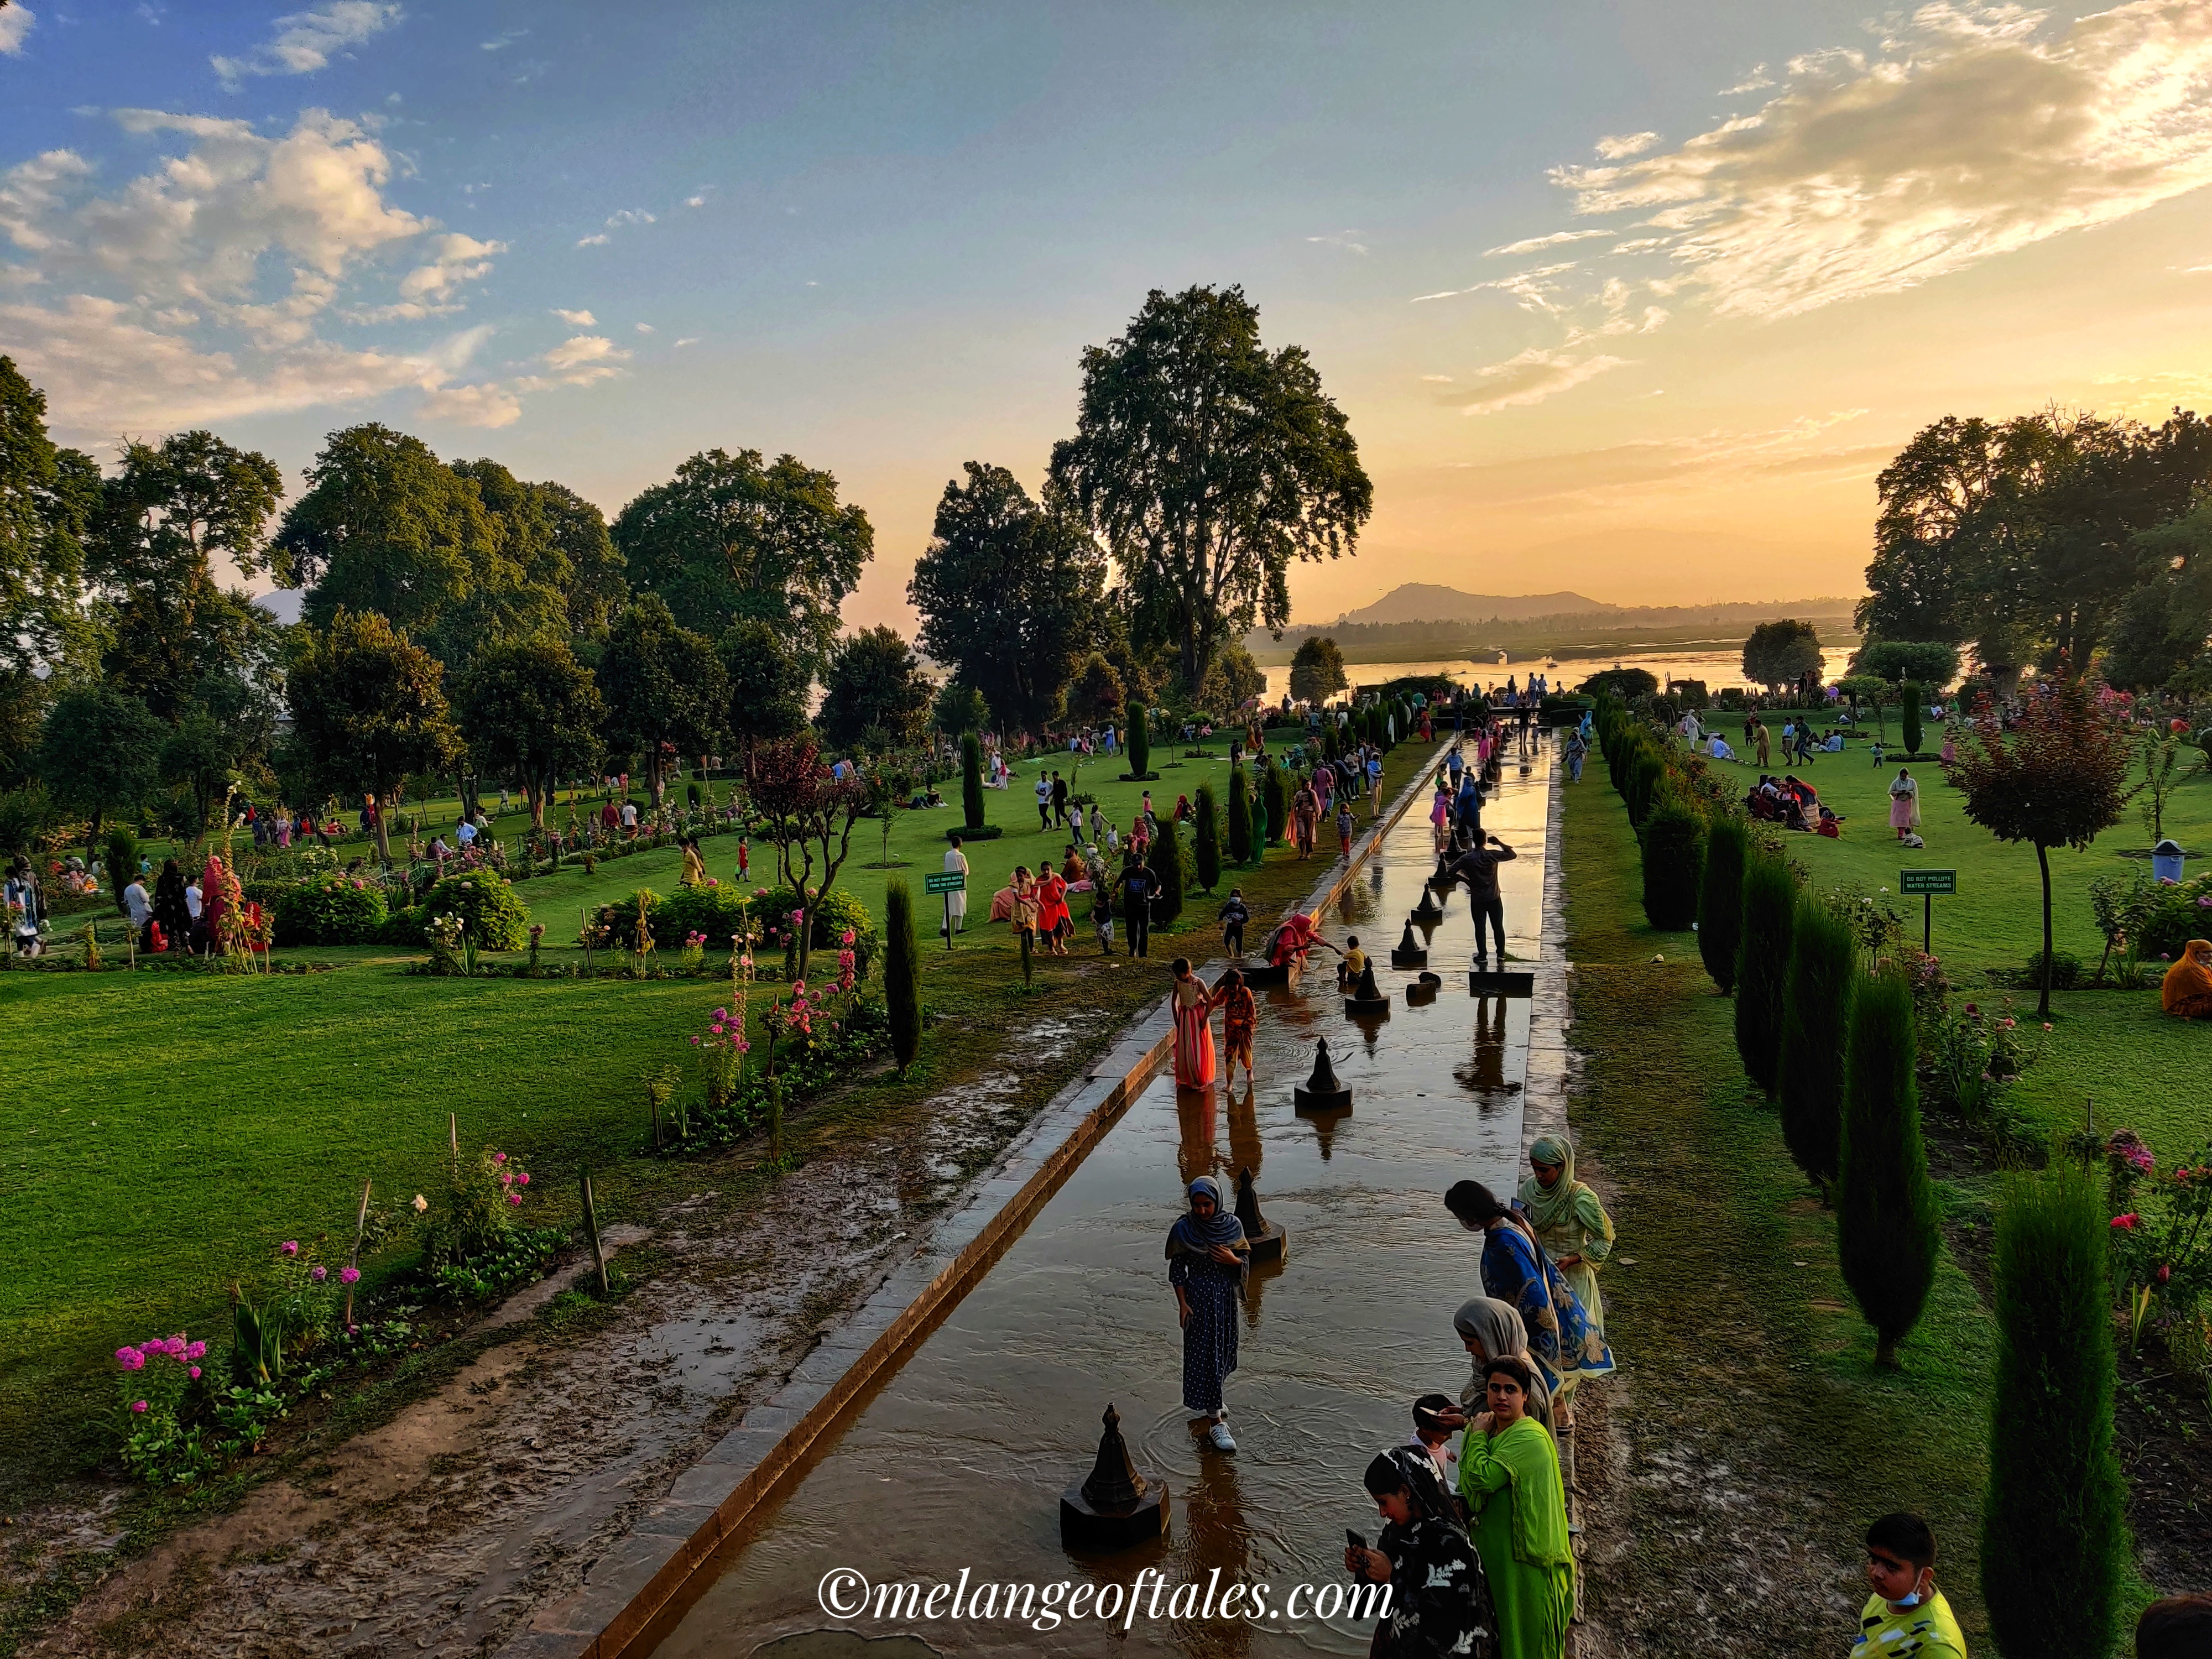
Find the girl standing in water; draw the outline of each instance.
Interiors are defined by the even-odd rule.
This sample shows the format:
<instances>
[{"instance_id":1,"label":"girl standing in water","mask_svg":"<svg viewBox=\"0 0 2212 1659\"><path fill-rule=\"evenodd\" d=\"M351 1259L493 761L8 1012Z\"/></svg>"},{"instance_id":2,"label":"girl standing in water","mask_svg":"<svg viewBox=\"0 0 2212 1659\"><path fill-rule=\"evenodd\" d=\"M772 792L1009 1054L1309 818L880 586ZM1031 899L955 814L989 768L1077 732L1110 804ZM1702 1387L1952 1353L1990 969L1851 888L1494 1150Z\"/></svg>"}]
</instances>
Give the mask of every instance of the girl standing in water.
<instances>
[{"instance_id":1,"label":"girl standing in water","mask_svg":"<svg viewBox=\"0 0 2212 1659\"><path fill-rule=\"evenodd\" d=\"M1237 1364L1237 1302L1249 1261L1249 1243L1214 1177L1202 1175L1188 1187L1189 1211L1174 1224L1166 1243L1170 1281L1176 1297L1184 1342L1182 1386L1184 1407L1212 1420L1207 1441L1217 1450L1231 1453L1237 1449L1227 1424L1222 1383Z\"/></svg>"}]
</instances>

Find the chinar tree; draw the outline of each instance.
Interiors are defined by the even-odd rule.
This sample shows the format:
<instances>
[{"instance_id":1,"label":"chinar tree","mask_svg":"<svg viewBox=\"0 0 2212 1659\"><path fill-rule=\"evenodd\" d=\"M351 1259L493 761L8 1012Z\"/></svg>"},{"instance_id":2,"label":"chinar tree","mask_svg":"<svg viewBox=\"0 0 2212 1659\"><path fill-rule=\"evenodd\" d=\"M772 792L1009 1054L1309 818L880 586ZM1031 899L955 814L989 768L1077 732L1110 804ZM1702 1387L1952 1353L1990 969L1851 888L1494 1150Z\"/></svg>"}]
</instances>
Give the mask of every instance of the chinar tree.
<instances>
[{"instance_id":1,"label":"chinar tree","mask_svg":"<svg viewBox=\"0 0 2212 1659\"><path fill-rule=\"evenodd\" d=\"M1291 562L1350 556L1372 510L1373 492L1344 415L1322 390L1320 374L1302 347L1263 348L1256 310L1239 288L1194 287L1174 296L1154 289L1122 336L1085 350L1077 434L1054 446L1051 476L1096 530L1123 575L1136 644L1174 646L1182 685L1195 693L1219 645L1261 623L1279 632L1290 619L1287 573Z\"/></svg>"}]
</instances>

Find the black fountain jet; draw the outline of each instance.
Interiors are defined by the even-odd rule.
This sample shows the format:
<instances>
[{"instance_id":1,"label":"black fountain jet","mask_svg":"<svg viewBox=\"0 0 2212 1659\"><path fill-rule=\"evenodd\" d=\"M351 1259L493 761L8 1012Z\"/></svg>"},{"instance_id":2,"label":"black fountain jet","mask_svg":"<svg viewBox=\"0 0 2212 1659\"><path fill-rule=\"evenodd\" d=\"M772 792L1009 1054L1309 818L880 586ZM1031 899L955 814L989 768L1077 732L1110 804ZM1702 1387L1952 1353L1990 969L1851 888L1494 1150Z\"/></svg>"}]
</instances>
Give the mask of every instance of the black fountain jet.
<instances>
[{"instance_id":1,"label":"black fountain jet","mask_svg":"<svg viewBox=\"0 0 2212 1659\"><path fill-rule=\"evenodd\" d=\"M1394 968L1425 969L1427 964L1427 952L1425 947L1414 940L1410 917L1401 933L1401 939L1391 952L1391 962Z\"/></svg>"},{"instance_id":2,"label":"black fountain jet","mask_svg":"<svg viewBox=\"0 0 2212 1659\"><path fill-rule=\"evenodd\" d=\"M1352 1092L1342 1085L1334 1071L1326 1037L1318 1040L1312 1073L1305 1084L1293 1088L1294 1109L1300 1112L1327 1112L1350 1109Z\"/></svg>"},{"instance_id":3,"label":"black fountain jet","mask_svg":"<svg viewBox=\"0 0 2212 1659\"><path fill-rule=\"evenodd\" d=\"M1108 1551L1120 1550L1158 1538L1167 1531L1169 1518L1169 1491L1164 1482L1146 1477L1135 1468L1120 1430L1118 1413L1110 1402L1103 1416L1103 1428L1092 1471L1084 1482L1064 1492L1060 1504L1063 1544L1070 1547Z\"/></svg>"},{"instance_id":4,"label":"black fountain jet","mask_svg":"<svg viewBox=\"0 0 2212 1659\"><path fill-rule=\"evenodd\" d=\"M1255 1265L1281 1261L1286 1249L1286 1231L1280 1226L1267 1222L1259 1209L1252 1169L1246 1167L1240 1171L1234 1211L1250 1247L1250 1259Z\"/></svg>"}]
</instances>

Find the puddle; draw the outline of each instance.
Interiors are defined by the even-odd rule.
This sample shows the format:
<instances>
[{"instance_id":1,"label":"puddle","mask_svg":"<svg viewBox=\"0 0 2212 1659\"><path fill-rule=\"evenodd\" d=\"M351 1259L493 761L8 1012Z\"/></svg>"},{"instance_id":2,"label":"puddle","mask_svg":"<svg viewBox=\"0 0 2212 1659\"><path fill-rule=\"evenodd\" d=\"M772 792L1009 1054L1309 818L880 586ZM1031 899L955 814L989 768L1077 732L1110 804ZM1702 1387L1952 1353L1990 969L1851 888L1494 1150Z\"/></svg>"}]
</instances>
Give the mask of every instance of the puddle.
<instances>
[{"instance_id":1,"label":"puddle","mask_svg":"<svg viewBox=\"0 0 2212 1659\"><path fill-rule=\"evenodd\" d=\"M1023 1621L860 1617L833 1648L817 1590L832 1568L855 1568L870 1583L957 1582L1127 1586L1148 1567L1176 1583L1270 1584L1279 1614L1259 1622L1146 1615L1110 1628L1130 1648L1201 1655L1365 1652L1373 1625L1279 1616L1291 1585L1340 1585L1345 1529L1372 1534L1379 1523L1358 1477L1375 1450L1407 1438L1412 1399L1425 1391L1459 1392L1469 1367L1449 1315L1480 1287L1480 1243L1443 1211L1442 1192L1462 1176L1504 1188L1516 1181L1529 1028L1528 1001L1469 998L1463 976L1474 945L1466 895L1454 892L1426 945L1443 988L1432 1005L1411 1008L1388 955L1436 861L1425 807L1417 804L1328 915L1327 937L1359 933L1394 1003L1387 1019L1346 1019L1325 956L1297 988L1263 997L1255 1090L1178 1091L1164 1078L1143 1093L987 1276L833 1437L795 1486L704 1569L655 1650L661 1659L758 1652L781 1659L885 1659L924 1647L859 1640L900 1635L962 1654L1095 1652L1105 1630L1094 1618L1042 1631ZM1254 1272L1245 1293L1240 1367L1226 1385L1237 1455L1200 1454L1195 1425L1180 1404L1180 1337L1162 1247L1190 1177L1252 1169L1267 1219L1288 1230L1287 1258ZM1140 1468L1170 1488L1167 1538L1119 1556L1079 1558L1060 1546L1058 1498L1088 1473L1109 1401ZM1549 750L1540 746L1526 779L1512 764L1484 823L1521 855L1501 869L1512 956L1539 958ZM1322 1035L1354 1102L1347 1112L1302 1116L1291 1102Z\"/></svg>"}]
</instances>

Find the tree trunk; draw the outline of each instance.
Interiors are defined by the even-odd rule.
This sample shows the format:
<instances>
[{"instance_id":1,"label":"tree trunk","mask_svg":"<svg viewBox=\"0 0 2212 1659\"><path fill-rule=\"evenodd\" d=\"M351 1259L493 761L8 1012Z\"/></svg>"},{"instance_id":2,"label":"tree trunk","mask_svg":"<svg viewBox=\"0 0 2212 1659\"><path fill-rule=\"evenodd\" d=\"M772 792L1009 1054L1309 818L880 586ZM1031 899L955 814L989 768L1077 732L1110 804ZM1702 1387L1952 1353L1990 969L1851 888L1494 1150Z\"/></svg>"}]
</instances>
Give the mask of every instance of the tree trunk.
<instances>
[{"instance_id":1,"label":"tree trunk","mask_svg":"<svg viewBox=\"0 0 2212 1659\"><path fill-rule=\"evenodd\" d=\"M1895 1339L1888 1335L1878 1334L1875 1362L1879 1366L1893 1370L1899 1369L1896 1355L1897 1342Z\"/></svg>"},{"instance_id":2,"label":"tree trunk","mask_svg":"<svg viewBox=\"0 0 2212 1659\"><path fill-rule=\"evenodd\" d=\"M389 835L390 792L380 789L377 793L377 806L374 818L374 837L380 864L388 866L391 861Z\"/></svg>"},{"instance_id":3,"label":"tree trunk","mask_svg":"<svg viewBox=\"0 0 2212 1659\"><path fill-rule=\"evenodd\" d=\"M542 832L545 828L545 811L547 792L542 781L526 778L524 787L533 827Z\"/></svg>"},{"instance_id":4,"label":"tree trunk","mask_svg":"<svg viewBox=\"0 0 2212 1659\"><path fill-rule=\"evenodd\" d=\"M663 803L665 786L662 768L662 760L656 744L647 755L647 780L650 802L656 813L660 810Z\"/></svg>"},{"instance_id":5,"label":"tree trunk","mask_svg":"<svg viewBox=\"0 0 2212 1659\"><path fill-rule=\"evenodd\" d=\"M2037 1017L2040 1020L2048 1021L2051 1011L2050 1001L2053 970L2051 886L2046 846L2039 842L2036 844L2042 887L2043 957L2040 993Z\"/></svg>"}]
</instances>

